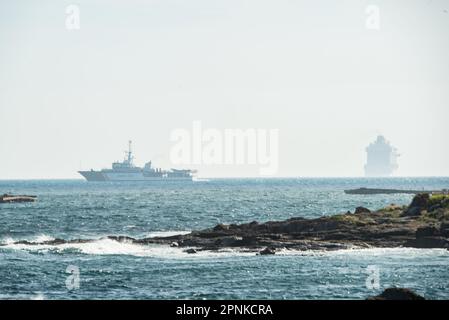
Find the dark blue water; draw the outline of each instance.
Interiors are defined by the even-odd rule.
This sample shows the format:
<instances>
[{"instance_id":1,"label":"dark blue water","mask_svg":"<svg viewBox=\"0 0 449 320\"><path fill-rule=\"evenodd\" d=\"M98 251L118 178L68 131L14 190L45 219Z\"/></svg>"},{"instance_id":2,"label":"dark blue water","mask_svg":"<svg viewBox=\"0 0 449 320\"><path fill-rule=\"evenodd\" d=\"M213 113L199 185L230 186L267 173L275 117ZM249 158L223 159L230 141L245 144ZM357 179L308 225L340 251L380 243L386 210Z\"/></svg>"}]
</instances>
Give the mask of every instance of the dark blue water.
<instances>
[{"instance_id":1,"label":"dark blue water","mask_svg":"<svg viewBox=\"0 0 449 320\"><path fill-rule=\"evenodd\" d=\"M124 235L139 237L189 231L213 226L218 223L237 223L285 219L295 216L310 218L344 212L361 205L374 209L393 203L408 204L412 195L389 195L357 196L344 194L343 189L366 187L421 189L440 189L449 187L449 178L390 178L386 179L217 179L187 183L91 183L76 180L42 181L0 181L0 193L36 194L40 198L36 203L20 204L1 204L0 209L0 293L0 298L93 299L103 298L122 299L211 299L215 298L330 299L364 298L392 285L410 287L429 298L449 299L449 255L447 250L390 249L374 249L331 252L287 252L273 256L262 256L229 250L217 253L210 252L188 255L180 249L161 246L144 246L121 243L100 238L107 235ZM73 239L78 238L100 239L91 243L50 246L38 243L51 238ZM79 287L66 287L67 267L79 269ZM373 274L368 270L377 270L379 277L378 287L366 286L366 279ZM38 245L24 245L12 244L18 240L32 240Z\"/></svg>"}]
</instances>

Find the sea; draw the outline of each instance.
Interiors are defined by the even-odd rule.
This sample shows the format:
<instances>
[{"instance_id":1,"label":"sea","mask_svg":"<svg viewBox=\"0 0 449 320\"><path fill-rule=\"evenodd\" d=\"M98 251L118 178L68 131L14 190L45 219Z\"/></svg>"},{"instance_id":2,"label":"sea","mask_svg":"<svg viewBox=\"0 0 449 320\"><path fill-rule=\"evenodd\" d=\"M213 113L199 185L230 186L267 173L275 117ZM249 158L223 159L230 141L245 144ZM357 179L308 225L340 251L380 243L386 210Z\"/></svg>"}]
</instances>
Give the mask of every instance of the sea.
<instances>
[{"instance_id":1,"label":"sea","mask_svg":"<svg viewBox=\"0 0 449 320\"><path fill-rule=\"evenodd\" d=\"M0 299L363 299L380 293L385 288L394 286L410 288L429 299L449 299L449 251L442 249L418 249L406 248L338 250L329 252L283 250L275 255L267 256L232 249L215 252L202 251L195 254L188 254L181 248L158 245L141 245L117 242L104 237L115 235L122 235L138 238L186 233L195 230L212 227L220 223L247 223L255 220L262 222L296 217L313 218L352 211L359 205L374 210L393 203L403 205L410 203L412 195L405 194L383 195L346 195L344 189L368 187L427 190L449 188L449 178L326 178L206 179L190 182L91 182L80 180L28 180L0 181L0 193L29 194L39 196L35 203L0 204ZM87 243L47 245L45 240L57 239L93 239ZM16 244L24 239L31 243Z\"/></svg>"}]
</instances>

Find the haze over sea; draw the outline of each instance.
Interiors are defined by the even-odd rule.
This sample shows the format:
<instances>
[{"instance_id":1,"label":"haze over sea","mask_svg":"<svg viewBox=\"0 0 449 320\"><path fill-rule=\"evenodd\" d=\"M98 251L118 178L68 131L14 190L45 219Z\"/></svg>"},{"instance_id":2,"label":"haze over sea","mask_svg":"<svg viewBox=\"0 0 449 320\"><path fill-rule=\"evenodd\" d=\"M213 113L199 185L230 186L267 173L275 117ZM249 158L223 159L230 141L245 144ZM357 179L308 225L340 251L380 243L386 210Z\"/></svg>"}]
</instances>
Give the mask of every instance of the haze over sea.
<instances>
[{"instance_id":1,"label":"haze over sea","mask_svg":"<svg viewBox=\"0 0 449 320\"><path fill-rule=\"evenodd\" d=\"M0 181L0 193L33 194L39 196L36 203L0 204L0 299L10 298L29 299L39 298L50 299L223 299L345 299L352 298L361 299L380 293L383 288L393 286L410 287L427 298L447 299L449 290L449 251L440 249L411 249L407 248L348 250L330 252L284 251L273 256L257 256L253 253L226 250L222 252L200 252L191 256L181 249L155 245L147 246L123 243L101 238L110 235L124 235L139 238L155 235L173 234L211 227L219 223L239 223L287 219L293 217L313 218L345 212L359 206L378 209L391 203L408 204L413 196L404 194L359 196L344 194L344 188L373 187L403 189L441 189L449 187L449 178L378 178L249 179L213 179L191 182L93 183L80 180L50 180ZM68 291L66 284L68 266L76 266L80 272L79 289ZM99 239L93 242L76 244L46 245L38 243L54 238L71 239ZM365 283L372 267L379 271L380 287L372 289ZM13 244L19 240L29 240L38 244Z\"/></svg>"}]
</instances>

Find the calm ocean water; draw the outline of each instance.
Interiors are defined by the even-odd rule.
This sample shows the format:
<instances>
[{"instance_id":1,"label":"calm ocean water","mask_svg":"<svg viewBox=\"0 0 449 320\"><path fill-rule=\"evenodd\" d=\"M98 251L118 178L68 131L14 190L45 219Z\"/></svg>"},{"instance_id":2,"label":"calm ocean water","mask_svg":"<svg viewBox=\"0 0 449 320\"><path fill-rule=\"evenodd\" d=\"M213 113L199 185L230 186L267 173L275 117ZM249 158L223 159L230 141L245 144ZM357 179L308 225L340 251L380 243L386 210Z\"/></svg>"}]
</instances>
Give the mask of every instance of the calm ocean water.
<instances>
[{"instance_id":1,"label":"calm ocean water","mask_svg":"<svg viewBox=\"0 0 449 320\"><path fill-rule=\"evenodd\" d=\"M449 187L449 178L342 179L214 179L189 183L96 183L74 180L0 181L0 193L36 194L39 199L34 203L0 205L0 272L0 299L103 299L266 299L361 299L381 292L382 288L393 286L409 287L428 298L449 299L449 254L448 250L396 249L348 250L332 252L286 252L273 256L259 256L230 250L218 253L206 252L190 255L177 248L126 244L100 238L109 235L125 235L136 237L177 233L214 226L218 223L237 223L285 219L297 216L309 218L345 212L361 205L375 210L391 203L408 204L412 195L386 195L364 196L345 195L343 190L348 188L371 187L419 189L440 189ZM39 242L53 238L74 239L80 238L99 239L93 242L81 244L43 245L18 245L12 243L21 239ZM79 288L70 291L66 285L68 266L79 268ZM378 271L380 288L367 288L366 281L372 269Z\"/></svg>"}]
</instances>

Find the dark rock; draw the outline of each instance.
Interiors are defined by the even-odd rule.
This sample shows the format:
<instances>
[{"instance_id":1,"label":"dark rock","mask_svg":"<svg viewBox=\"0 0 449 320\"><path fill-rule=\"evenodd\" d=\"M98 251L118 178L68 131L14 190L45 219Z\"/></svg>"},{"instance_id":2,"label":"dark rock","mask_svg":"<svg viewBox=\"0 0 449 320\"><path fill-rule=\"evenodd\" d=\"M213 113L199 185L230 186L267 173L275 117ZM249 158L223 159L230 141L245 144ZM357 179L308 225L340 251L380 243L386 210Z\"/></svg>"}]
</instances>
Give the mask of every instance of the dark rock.
<instances>
[{"instance_id":1,"label":"dark rock","mask_svg":"<svg viewBox=\"0 0 449 320\"><path fill-rule=\"evenodd\" d=\"M268 247L264 249L259 252L259 255L274 255L276 252L275 248L270 248Z\"/></svg>"},{"instance_id":2,"label":"dark rock","mask_svg":"<svg viewBox=\"0 0 449 320\"><path fill-rule=\"evenodd\" d=\"M442 222L440 226L441 229L449 229L449 222Z\"/></svg>"},{"instance_id":3,"label":"dark rock","mask_svg":"<svg viewBox=\"0 0 449 320\"><path fill-rule=\"evenodd\" d=\"M441 223L440 230L440 234L445 237L448 238L449 238L449 222L443 222L445 223Z\"/></svg>"},{"instance_id":4,"label":"dark rock","mask_svg":"<svg viewBox=\"0 0 449 320\"><path fill-rule=\"evenodd\" d=\"M43 244L52 245L58 245L67 243L69 242L63 239L57 238L56 239L45 241L44 240ZM82 242L81 240L80 242Z\"/></svg>"},{"instance_id":5,"label":"dark rock","mask_svg":"<svg viewBox=\"0 0 449 320\"><path fill-rule=\"evenodd\" d=\"M425 300L424 296L419 295L410 289L406 288L386 288L380 295L372 297L370 297L366 300Z\"/></svg>"},{"instance_id":6,"label":"dark rock","mask_svg":"<svg viewBox=\"0 0 449 320\"><path fill-rule=\"evenodd\" d=\"M422 210L421 208L417 207L410 207L412 208L408 208L404 213L404 216L419 216L421 214Z\"/></svg>"},{"instance_id":7,"label":"dark rock","mask_svg":"<svg viewBox=\"0 0 449 320\"><path fill-rule=\"evenodd\" d=\"M257 244L257 237L253 236L243 236L241 241L241 245L244 246L252 246L256 244Z\"/></svg>"},{"instance_id":8,"label":"dark rock","mask_svg":"<svg viewBox=\"0 0 449 320\"><path fill-rule=\"evenodd\" d=\"M391 228L383 231L379 231L378 234L385 238L389 237L400 236L413 236L413 231L408 228Z\"/></svg>"},{"instance_id":9,"label":"dark rock","mask_svg":"<svg viewBox=\"0 0 449 320\"><path fill-rule=\"evenodd\" d=\"M420 194L417 194L413 199L411 205L410 203L410 207L419 207L425 209L427 208L429 201L430 197L428 193L424 193Z\"/></svg>"},{"instance_id":10,"label":"dark rock","mask_svg":"<svg viewBox=\"0 0 449 320\"><path fill-rule=\"evenodd\" d=\"M441 203L442 208L448 208L449 206L449 197L446 197Z\"/></svg>"},{"instance_id":11,"label":"dark rock","mask_svg":"<svg viewBox=\"0 0 449 320\"><path fill-rule=\"evenodd\" d=\"M198 252L194 249L192 248L191 248L184 251L189 254L194 254Z\"/></svg>"},{"instance_id":12,"label":"dark rock","mask_svg":"<svg viewBox=\"0 0 449 320\"><path fill-rule=\"evenodd\" d=\"M427 210L428 208L430 196L426 193L422 193L424 194L418 194L413 198L412 202L405 212L404 213L405 216L415 216L420 215L423 210Z\"/></svg>"},{"instance_id":13,"label":"dark rock","mask_svg":"<svg viewBox=\"0 0 449 320\"><path fill-rule=\"evenodd\" d=\"M215 231L224 231L229 230L229 225L221 224L216 225L213 229Z\"/></svg>"},{"instance_id":14,"label":"dark rock","mask_svg":"<svg viewBox=\"0 0 449 320\"><path fill-rule=\"evenodd\" d=\"M273 228L279 233L296 233L304 231L307 226L304 224L303 220L292 220L287 223L283 223L279 224L275 227Z\"/></svg>"},{"instance_id":15,"label":"dark rock","mask_svg":"<svg viewBox=\"0 0 449 320\"><path fill-rule=\"evenodd\" d=\"M359 206L361 207L357 207L355 211L355 214L367 213L371 213L371 210L368 209L364 207Z\"/></svg>"},{"instance_id":16,"label":"dark rock","mask_svg":"<svg viewBox=\"0 0 449 320\"><path fill-rule=\"evenodd\" d=\"M109 236L106 238L120 242L134 242L135 240L136 239L126 236Z\"/></svg>"},{"instance_id":17,"label":"dark rock","mask_svg":"<svg viewBox=\"0 0 449 320\"><path fill-rule=\"evenodd\" d=\"M428 212L432 212L442 208L442 205L440 204L436 204L432 206L428 209Z\"/></svg>"},{"instance_id":18,"label":"dark rock","mask_svg":"<svg viewBox=\"0 0 449 320\"><path fill-rule=\"evenodd\" d=\"M215 241L215 244L218 245L225 247L232 247L241 245L242 237L235 236L231 236L229 237L224 237L220 238Z\"/></svg>"},{"instance_id":19,"label":"dark rock","mask_svg":"<svg viewBox=\"0 0 449 320\"><path fill-rule=\"evenodd\" d=\"M417 229L416 234L416 238L429 237L435 236L439 236L440 234L440 232L436 227L432 226L425 226L427 227L422 227Z\"/></svg>"},{"instance_id":20,"label":"dark rock","mask_svg":"<svg viewBox=\"0 0 449 320\"><path fill-rule=\"evenodd\" d=\"M449 246L449 242L446 238L442 237L434 236L436 237L422 237L412 240L407 241L404 246L406 247L423 248L448 248Z\"/></svg>"}]
</instances>

